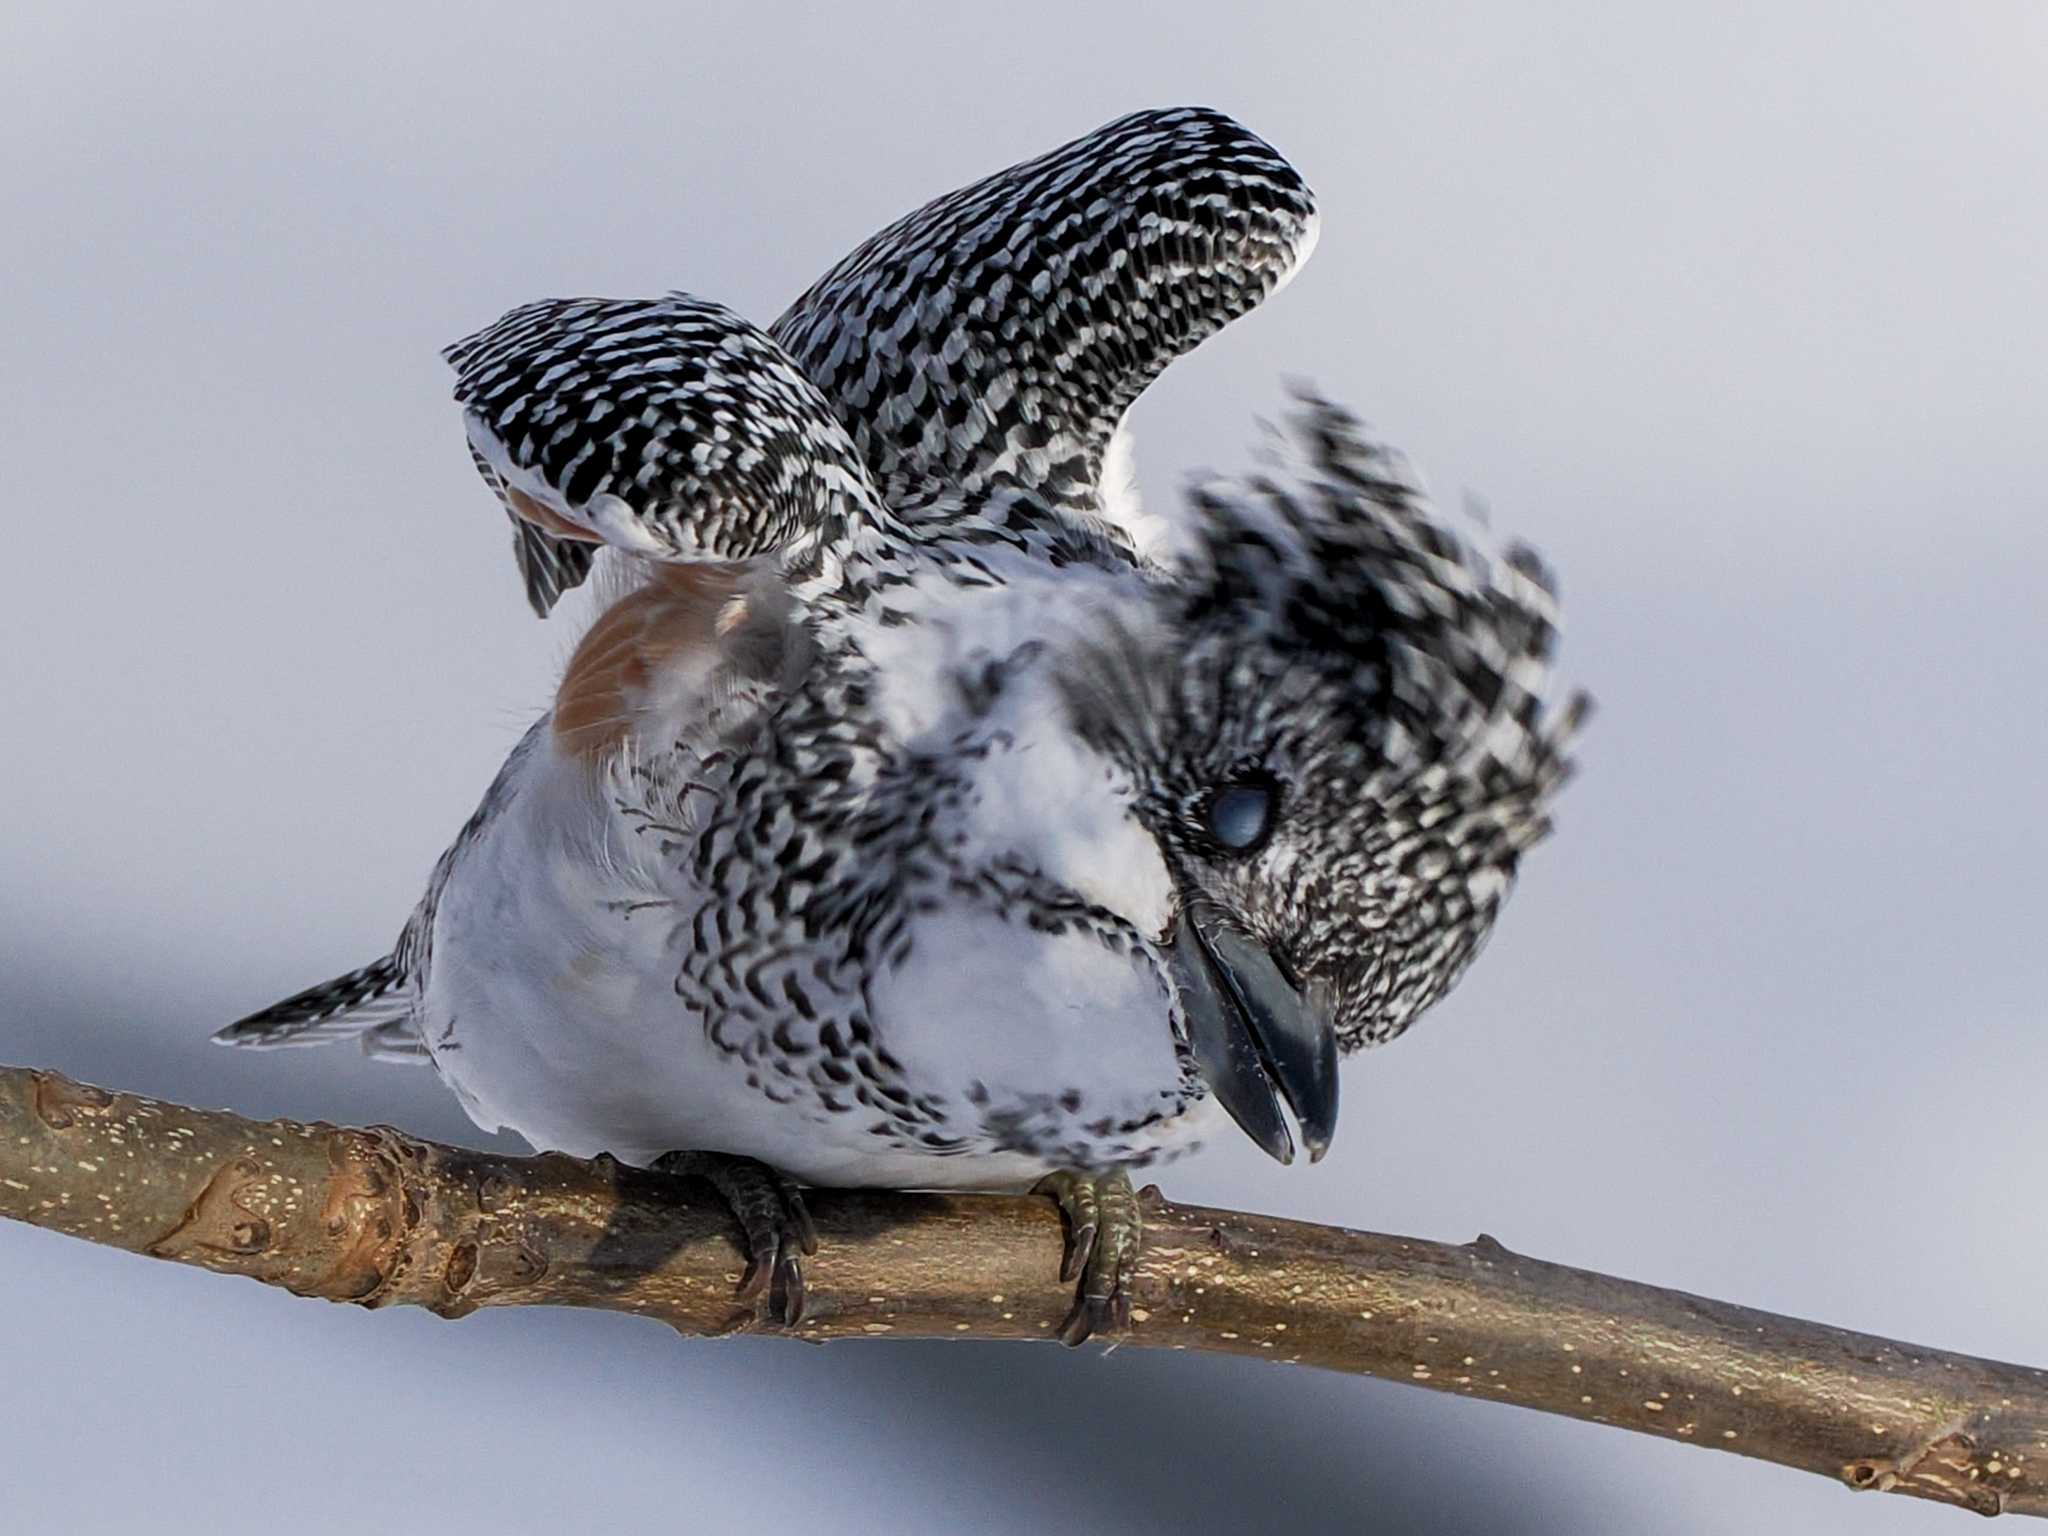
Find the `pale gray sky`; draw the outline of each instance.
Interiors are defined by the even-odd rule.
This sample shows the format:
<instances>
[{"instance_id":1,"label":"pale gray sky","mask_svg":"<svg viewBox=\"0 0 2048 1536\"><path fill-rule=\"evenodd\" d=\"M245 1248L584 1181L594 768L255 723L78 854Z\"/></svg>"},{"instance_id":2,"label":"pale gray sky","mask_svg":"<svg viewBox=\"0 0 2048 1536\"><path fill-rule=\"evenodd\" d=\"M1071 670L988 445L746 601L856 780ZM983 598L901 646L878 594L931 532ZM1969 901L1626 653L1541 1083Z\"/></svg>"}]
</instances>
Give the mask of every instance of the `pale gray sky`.
<instances>
[{"instance_id":1,"label":"pale gray sky","mask_svg":"<svg viewBox=\"0 0 2048 1536\"><path fill-rule=\"evenodd\" d=\"M693 289L765 321L840 251L915 202L1142 105L1204 101L1233 111L1297 161L1324 199L1322 247L1293 288L1174 371L1138 409L1138 456L1154 498L1197 465L1229 467L1293 374L1368 413L1452 497L1472 492L1552 558L1567 591L1569 671L1602 701L1560 824L1469 982L1407 1039L1351 1068L1344 1135L1323 1165L1287 1170L1231 1146L1173 1173L1174 1195L1446 1239L1488 1230L1529 1253L1949 1347L2048 1364L2048 1225L2024 1196L2048 1142L2031 1086L2048 1074L2048 952L2039 939L2048 636L2047 12L2031 1L1780 4L785 6L31 6L0 9L0 453L13 487L12 581L0 610L0 802L0 1058L202 1103L475 1136L431 1076L331 1054L229 1055L204 1043L217 1023L382 951L565 655L564 634L525 613L496 511L468 466L437 346L531 296ZM627 1320L525 1311L463 1323L324 1307L16 1229L0 1229L0 1470L20 1529L340 1532L396 1522L446 1533L759 1521L821 1530L1188 1531L1268 1519L1291 1531L1938 1531L1959 1517L1720 1456L1396 1386L1126 1350L1101 1360L1024 1347L692 1345Z\"/></svg>"}]
</instances>

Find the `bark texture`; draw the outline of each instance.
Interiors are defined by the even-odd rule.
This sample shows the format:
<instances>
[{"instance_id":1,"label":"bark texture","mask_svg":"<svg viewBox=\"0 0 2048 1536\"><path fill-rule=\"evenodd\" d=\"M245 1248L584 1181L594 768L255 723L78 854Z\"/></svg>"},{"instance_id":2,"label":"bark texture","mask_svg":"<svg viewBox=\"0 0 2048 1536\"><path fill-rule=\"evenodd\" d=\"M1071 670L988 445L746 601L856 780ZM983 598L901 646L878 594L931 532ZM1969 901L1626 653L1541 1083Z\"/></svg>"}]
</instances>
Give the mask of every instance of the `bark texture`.
<instances>
[{"instance_id":1,"label":"bark texture","mask_svg":"<svg viewBox=\"0 0 2048 1536\"><path fill-rule=\"evenodd\" d=\"M1395 1379L1673 1438L1822 1474L1852 1489L1907 1494L1983 1513L2048 1514L2048 1372L1912 1346L1530 1259L1486 1237L1455 1246L1178 1205L1145 1191L1146 1230L1127 1345L1231 1353ZM258 1279L302 1295L372 1306L419 1304L452 1319L482 1306L558 1304L643 1313L689 1335L771 1328L765 1307L735 1302L743 1265L734 1223L704 1187L597 1159L501 1157L419 1140L395 1130L251 1120L93 1088L48 1072L0 1067L0 1215L136 1253ZM818 1191L809 1197L822 1248L807 1264L809 1314L795 1332L807 1339L941 1337L1049 1339L1073 1298L1059 1277L1064 1234L1053 1203L1033 1197Z\"/></svg>"}]
</instances>

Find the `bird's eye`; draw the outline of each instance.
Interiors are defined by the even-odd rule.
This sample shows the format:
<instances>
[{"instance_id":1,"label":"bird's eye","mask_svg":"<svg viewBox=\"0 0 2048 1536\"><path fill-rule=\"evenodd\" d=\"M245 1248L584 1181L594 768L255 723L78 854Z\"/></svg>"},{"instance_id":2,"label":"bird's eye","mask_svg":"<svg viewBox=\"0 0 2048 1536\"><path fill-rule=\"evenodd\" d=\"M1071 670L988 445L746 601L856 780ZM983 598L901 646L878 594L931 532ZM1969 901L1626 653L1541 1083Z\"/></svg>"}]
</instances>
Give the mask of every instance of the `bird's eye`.
<instances>
[{"instance_id":1,"label":"bird's eye","mask_svg":"<svg viewBox=\"0 0 2048 1536\"><path fill-rule=\"evenodd\" d=\"M1260 781L1247 781L1233 784L1219 791L1209 803L1205 817L1207 833L1221 846L1233 852L1248 852L1262 842L1270 830L1277 798L1272 784Z\"/></svg>"}]
</instances>

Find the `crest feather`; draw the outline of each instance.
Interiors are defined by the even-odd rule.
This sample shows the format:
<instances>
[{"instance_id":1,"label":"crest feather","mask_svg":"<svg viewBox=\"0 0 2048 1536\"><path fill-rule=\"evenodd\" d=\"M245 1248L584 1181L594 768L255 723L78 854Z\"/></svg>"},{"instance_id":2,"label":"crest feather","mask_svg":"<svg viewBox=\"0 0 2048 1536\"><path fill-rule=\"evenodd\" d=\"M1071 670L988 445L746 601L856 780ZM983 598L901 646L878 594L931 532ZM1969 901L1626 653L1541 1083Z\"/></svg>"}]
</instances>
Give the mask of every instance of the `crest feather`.
<instances>
[{"instance_id":1,"label":"crest feather","mask_svg":"<svg viewBox=\"0 0 2048 1536\"><path fill-rule=\"evenodd\" d=\"M1227 612L1229 625L1255 624L1271 643L1339 685L1353 707L1354 740L1369 750L1383 779L1462 780L1492 798L1517 800L1533 818L1571 773L1570 748L1591 707L1586 694L1574 691L1559 708L1551 703L1561 613L1554 576L1533 549L1516 542L1497 549L1486 529L1469 513L1454 521L1438 510L1403 457L1376 439L1350 411L1298 387L1294 405L1253 476L1200 483L1191 494L1199 526L1188 621L1197 628Z\"/></svg>"}]
</instances>

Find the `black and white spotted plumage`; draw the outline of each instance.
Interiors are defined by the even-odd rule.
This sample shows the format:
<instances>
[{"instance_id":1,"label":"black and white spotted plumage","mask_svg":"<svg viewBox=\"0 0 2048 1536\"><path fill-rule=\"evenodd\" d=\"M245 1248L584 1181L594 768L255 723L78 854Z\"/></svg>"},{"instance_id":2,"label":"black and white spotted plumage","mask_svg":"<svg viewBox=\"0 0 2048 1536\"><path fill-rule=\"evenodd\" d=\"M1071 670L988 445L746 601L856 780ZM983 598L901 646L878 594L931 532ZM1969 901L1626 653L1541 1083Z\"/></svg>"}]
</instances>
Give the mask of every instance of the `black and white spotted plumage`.
<instances>
[{"instance_id":1,"label":"black and white spotted plumage","mask_svg":"<svg viewBox=\"0 0 2048 1536\"><path fill-rule=\"evenodd\" d=\"M261 1026L231 1026L231 1030L259 1036L262 1044L298 1046L320 1045L357 1037L369 1029L410 1020L417 1002L412 989L412 965L401 944L389 955L289 996L264 1010ZM223 1031L224 1038L232 1042L238 1037Z\"/></svg>"},{"instance_id":2,"label":"black and white spotted plumage","mask_svg":"<svg viewBox=\"0 0 2048 1536\"><path fill-rule=\"evenodd\" d=\"M1109 442L1129 406L1165 367L1284 285L1313 249L1319 224L1313 195L1297 171L1262 140L1221 112L1187 108L1133 113L1079 139L942 197L891 224L841 260L779 318L770 332L818 383L840 412L874 475L886 487L926 478L972 491L1009 481L1063 512L1094 516Z\"/></svg>"},{"instance_id":3,"label":"black and white spotted plumage","mask_svg":"<svg viewBox=\"0 0 2048 1536\"><path fill-rule=\"evenodd\" d=\"M522 522L548 516L556 530L518 528L518 552L531 600L540 612L588 570L587 558L562 553L562 529L652 559L730 562L830 542L841 532L849 498L872 503L873 490L851 441L810 379L763 333L721 305L675 292L656 300L554 299L523 305L447 350L477 467Z\"/></svg>"},{"instance_id":4,"label":"black and white spotted plumage","mask_svg":"<svg viewBox=\"0 0 2048 1536\"><path fill-rule=\"evenodd\" d=\"M1191 493L1194 553L1176 586L1165 648L1117 629L1080 655L1065 681L1076 727L1133 774L1138 812L1193 862L1209 840L1198 813L1212 786L1254 775L1275 785L1282 802L1277 831L1252 856L1211 861L1210 896L1321 992L1344 1051L1392 1040L1455 982L1489 933L1524 853L1549 833L1551 807L1571 772L1570 750L1591 706L1585 694L1551 698L1560 615L1553 577L1525 544L1494 550L1483 528L1444 517L1402 460L1343 408L1308 393L1297 400L1262 474L1199 484Z\"/></svg>"},{"instance_id":5,"label":"black and white spotted plumage","mask_svg":"<svg viewBox=\"0 0 2048 1536\"><path fill-rule=\"evenodd\" d=\"M1558 608L1541 563L1448 520L1348 412L1305 397L1264 472L1195 489L1174 554L1146 546L1117 516L1101 480L1124 410L1161 367L1277 287L1314 241L1314 200L1286 162L1228 118L1192 109L1138 115L928 205L841 261L766 334L703 300L563 301L524 307L450 351L478 463L520 521L529 590L542 610L613 544L614 598L572 658L554 711L529 734L441 865L365 1010L349 977L228 1030L237 1043L284 1044L362 1022L382 1048L424 1050L477 1118L551 1147L644 1160L681 1145L746 1153L820 1183L1014 1185L1052 1167L1141 1167L1194 1146L1226 1109L1258 1139L1243 1094L1285 1090L1307 1135L1301 1040L1348 1051L1392 1038L1453 983L1488 934L1524 852L1544 835L1584 705L1549 700ZM1262 1056L1219 1077L1214 1017L1228 989ZM385 999L411 1007L395 1032Z\"/></svg>"},{"instance_id":6,"label":"black and white spotted plumage","mask_svg":"<svg viewBox=\"0 0 2048 1536\"><path fill-rule=\"evenodd\" d=\"M524 306L448 350L479 470L513 515L516 556L531 604L542 616L591 569L591 550L521 515L508 491L525 492L601 539L658 559L747 558L799 535L820 515L817 485L747 486L748 511L719 494L707 504L660 464L659 441L702 441L707 416L761 448L795 420L774 391L789 360L821 391L889 504L903 507L942 487L976 495L1002 484L1028 490L1040 505L1131 540L1103 486L1113 439L1128 407L1166 366L1281 287L1313 250L1319 224L1313 196L1299 174L1266 143L1220 112L1184 108L1130 114L1062 147L945 195L889 225L836 264L769 328L787 359L721 334L733 316L701 301L554 301ZM832 463L840 444L790 439L758 464ZM679 505L705 505L706 526L679 527ZM756 413L732 413L733 392L759 390Z\"/></svg>"}]
</instances>

